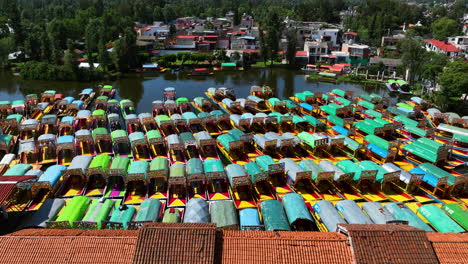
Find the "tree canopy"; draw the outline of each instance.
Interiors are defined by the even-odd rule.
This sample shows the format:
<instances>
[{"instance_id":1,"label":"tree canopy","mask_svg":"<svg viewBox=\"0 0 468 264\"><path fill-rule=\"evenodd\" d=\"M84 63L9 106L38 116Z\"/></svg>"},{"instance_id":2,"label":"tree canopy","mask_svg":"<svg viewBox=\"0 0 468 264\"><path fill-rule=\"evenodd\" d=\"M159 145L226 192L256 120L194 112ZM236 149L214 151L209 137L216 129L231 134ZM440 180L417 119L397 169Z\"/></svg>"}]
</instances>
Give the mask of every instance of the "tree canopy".
<instances>
[{"instance_id":1,"label":"tree canopy","mask_svg":"<svg viewBox=\"0 0 468 264\"><path fill-rule=\"evenodd\" d=\"M439 76L438 81L442 87L442 93L452 97L460 97L465 93L465 99L468 98L468 63L463 61L455 61L448 64L447 66Z\"/></svg>"},{"instance_id":2,"label":"tree canopy","mask_svg":"<svg viewBox=\"0 0 468 264\"><path fill-rule=\"evenodd\" d=\"M434 39L442 41L451 36L455 36L459 34L461 30L460 29L458 22L452 19L445 17L443 17L438 19L432 23L431 28L432 34Z\"/></svg>"}]
</instances>

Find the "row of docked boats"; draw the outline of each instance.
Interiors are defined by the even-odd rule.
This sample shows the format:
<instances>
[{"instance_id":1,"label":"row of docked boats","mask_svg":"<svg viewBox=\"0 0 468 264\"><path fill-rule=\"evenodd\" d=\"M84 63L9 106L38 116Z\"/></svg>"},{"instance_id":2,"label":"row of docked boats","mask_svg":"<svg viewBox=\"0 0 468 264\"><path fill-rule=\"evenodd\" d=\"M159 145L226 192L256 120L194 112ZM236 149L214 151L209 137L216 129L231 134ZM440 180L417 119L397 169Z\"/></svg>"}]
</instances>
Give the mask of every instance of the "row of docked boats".
<instances>
[{"instance_id":1,"label":"row of docked boats","mask_svg":"<svg viewBox=\"0 0 468 264\"><path fill-rule=\"evenodd\" d=\"M421 219L425 219L418 210L427 205L442 206L452 204L466 206L466 176L457 171L464 165L464 161L454 157L454 145L463 148L463 143L439 129L429 127L424 102L404 102L407 114L394 114L384 98L377 95L360 95L354 98L351 93L338 90L325 94L302 92L287 100L274 98L270 87L252 87L250 96L246 99L236 98L234 91L226 88L208 88L207 98L197 97L191 102L186 98L176 98L175 88L166 88L162 101L153 101L153 112L137 114L131 101L123 100L119 102L89 101L87 109L79 109L75 115L65 115L47 129L54 132L47 148L41 147L38 132L43 129L42 118L34 129L24 130L19 122L18 129L10 129L8 135L18 138L2 160L4 175L30 175L35 168L36 178L18 185L6 204L9 211L38 210L50 217L43 222L63 222L62 213L67 208L80 209L81 218L74 215L65 226L74 227L74 222L84 220L95 204L98 209L107 204L102 221L117 222L112 217L114 213L126 216L123 227L128 229L128 223L135 221L144 203L160 203L157 220L162 220L166 214L176 214L181 222L188 215L209 215L203 219L214 219L211 204L221 203L234 209L233 219L239 219L242 227L243 214L262 219L266 230L277 230L268 226L269 211L273 218L284 208L286 219L295 219L287 212L302 201L313 225L306 227L288 222L288 226L296 230L324 229L325 221L313 207L320 201L327 201L336 206L339 216L351 223L340 210L339 201L351 201L360 206L367 202L403 204ZM35 149L22 156L19 147L26 141L35 143ZM52 204L64 200L67 205L52 215ZM452 143L448 146L440 146L433 139L444 138ZM189 214L191 201L204 210ZM285 197L300 197L291 203L285 203ZM252 220L251 226L261 227L261 222ZM81 200L80 205L68 204L73 200Z\"/></svg>"}]
</instances>

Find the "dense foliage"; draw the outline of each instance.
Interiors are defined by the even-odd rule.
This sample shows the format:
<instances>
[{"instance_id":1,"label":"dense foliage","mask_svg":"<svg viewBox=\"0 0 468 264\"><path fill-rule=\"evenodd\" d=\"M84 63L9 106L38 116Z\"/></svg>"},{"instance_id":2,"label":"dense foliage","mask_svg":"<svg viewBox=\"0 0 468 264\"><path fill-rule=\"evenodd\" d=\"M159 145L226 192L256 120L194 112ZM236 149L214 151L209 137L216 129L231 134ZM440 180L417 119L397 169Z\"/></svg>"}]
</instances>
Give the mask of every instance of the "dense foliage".
<instances>
[{"instance_id":1,"label":"dense foliage","mask_svg":"<svg viewBox=\"0 0 468 264\"><path fill-rule=\"evenodd\" d=\"M283 36L294 44L293 32L284 29L284 22L286 18L305 21L320 21L337 24L343 22L346 28L358 32L363 42L378 46L382 36L404 25L415 24L420 21L423 26L409 30L410 35L419 36L433 35L439 40L462 29L459 18L467 11L467 0L457 0L454 5L448 8L433 1L420 0L427 4L423 6L408 5L405 1L393 0L216 0L37 0L0 0L0 67L5 64L6 56L13 51L21 51L18 61L32 61L45 63L51 67L66 68L73 71L73 78L81 75L77 67L66 67L65 50L79 49L86 52L79 57L91 63L100 63L102 72L125 72L141 64L135 43L136 37L133 27L135 22L148 23L156 21L174 22L175 18L188 16L205 17L224 17L228 12L232 12L234 24L239 24L243 13L253 15L255 20L260 22L261 54L265 61L276 61L279 42ZM288 63L294 63L295 45L289 44L286 55ZM171 64L171 58L163 58L161 62ZM170 33L175 34L175 26L170 26ZM34 76L48 76L31 74L30 79ZM184 60L192 60L187 55ZM63 73L64 78L71 75ZM79 58L75 53L73 59ZM250 59L243 58L244 63ZM113 51L107 52L111 46ZM43 67L44 64L34 63Z\"/></svg>"}]
</instances>

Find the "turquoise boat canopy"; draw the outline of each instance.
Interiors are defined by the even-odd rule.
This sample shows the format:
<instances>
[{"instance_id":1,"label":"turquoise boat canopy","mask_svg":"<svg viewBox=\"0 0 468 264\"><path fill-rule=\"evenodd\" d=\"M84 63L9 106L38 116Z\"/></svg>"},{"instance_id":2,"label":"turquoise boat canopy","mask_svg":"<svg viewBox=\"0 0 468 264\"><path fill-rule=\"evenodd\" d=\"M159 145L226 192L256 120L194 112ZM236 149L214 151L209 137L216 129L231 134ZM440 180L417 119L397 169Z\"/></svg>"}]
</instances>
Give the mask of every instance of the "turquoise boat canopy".
<instances>
[{"instance_id":1,"label":"turquoise boat canopy","mask_svg":"<svg viewBox=\"0 0 468 264\"><path fill-rule=\"evenodd\" d=\"M288 221L288 219L284 211L282 204L277 200L267 200L260 203L260 209L263 217L263 221L265 226L265 231L291 231Z\"/></svg>"},{"instance_id":2,"label":"turquoise boat canopy","mask_svg":"<svg viewBox=\"0 0 468 264\"><path fill-rule=\"evenodd\" d=\"M162 204L158 199L148 198L141 203L134 221L137 222L156 222L159 216Z\"/></svg>"},{"instance_id":3,"label":"turquoise boat canopy","mask_svg":"<svg viewBox=\"0 0 468 264\"><path fill-rule=\"evenodd\" d=\"M288 193L282 197L282 202L285 209L288 220L290 225L293 226L299 221L309 221L312 225L313 221L312 216L311 216L301 195L296 193Z\"/></svg>"}]
</instances>

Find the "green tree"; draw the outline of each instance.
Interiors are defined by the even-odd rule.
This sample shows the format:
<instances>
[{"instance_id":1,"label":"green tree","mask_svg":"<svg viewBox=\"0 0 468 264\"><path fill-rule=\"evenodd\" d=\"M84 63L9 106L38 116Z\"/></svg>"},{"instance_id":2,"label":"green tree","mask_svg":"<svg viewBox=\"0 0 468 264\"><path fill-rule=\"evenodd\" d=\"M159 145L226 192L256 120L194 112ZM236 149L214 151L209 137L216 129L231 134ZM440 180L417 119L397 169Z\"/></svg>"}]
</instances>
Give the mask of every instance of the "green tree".
<instances>
[{"instance_id":1,"label":"green tree","mask_svg":"<svg viewBox=\"0 0 468 264\"><path fill-rule=\"evenodd\" d=\"M0 16L0 39L4 38L10 35L10 31L8 25L8 18L4 16Z\"/></svg>"},{"instance_id":2,"label":"green tree","mask_svg":"<svg viewBox=\"0 0 468 264\"><path fill-rule=\"evenodd\" d=\"M297 41L297 37L296 30L294 29L289 29L286 34L287 41L286 58L286 59L290 65L295 65L295 57L297 49L298 42Z\"/></svg>"},{"instance_id":3,"label":"green tree","mask_svg":"<svg viewBox=\"0 0 468 264\"><path fill-rule=\"evenodd\" d=\"M432 52L427 52L426 56L426 60L422 67L421 73L421 77L426 79L430 81L433 87L434 86L435 86L438 76L441 73L448 62L448 58L445 54Z\"/></svg>"},{"instance_id":4,"label":"green tree","mask_svg":"<svg viewBox=\"0 0 468 264\"><path fill-rule=\"evenodd\" d=\"M402 55L401 60L402 58L402 63L409 71L409 80L410 84L414 83L416 76L419 76L421 73L422 66L425 60L426 52L424 48L422 48L423 44L421 41L413 39L405 38L398 43L398 47Z\"/></svg>"},{"instance_id":5,"label":"green tree","mask_svg":"<svg viewBox=\"0 0 468 264\"><path fill-rule=\"evenodd\" d=\"M267 55L265 56L270 60L272 65L276 58L279 50L279 43L281 39L282 33L284 27L283 18L279 14L277 9L273 8L269 9L265 15L264 19L261 23L260 31L266 31L266 33L263 33L263 40L261 40L261 45L264 52L263 56Z\"/></svg>"},{"instance_id":6,"label":"green tree","mask_svg":"<svg viewBox=\"0 0 468 264\"><path fill-rule=\"evenodd\" d=\"M71 39L67 39L67 49L65 52L63 69L66 72L70 75L68 79L77 79L78 66L76 53L74 51L73 43Z\"/></svg>"},{"instance_id":7,"label":"green tree","mask_svg":"<svg viewBox=\"0 0 468 264\"><path fill-rule=\"evenodd\" d=\"M94 0L93 6L95 11L95 16L98 17L102 16L104 12L104 4L103 0Z\"/></svg>"},{"instance_id":8,"label":"green tree","mask_svg":"<svg viewBox=\"0 0 468 264\"><path fill-rule=\"evenodd\" d=\"M14 42L13 38L10 37L0 38L0 68L2 68L7 62L8 54L14 51Z\"/></svg>"},{"instance_id":9,"label":"green tree","mask_svg":"<svg viewBox=\"0 0 468 264\"><path fill-rule=\"evenodd\" d=\"M108 70L108 67L111 63L112 62L110 56L108 52L105 44L104 41L101 40L98 45L98 60L103 70L106 71Z\"/></svg>"},{"instance_id":10,"label":"green tree","mask_svg":"<svg viewBox=\"0 0 468 264\"><path fill-rule=\"evenodd\" d=\"M455 61L450 63L449 63L442 73L439 76L438 81L442 88L442 93L448 96L460 98L464 93L464 100L468 99L468 63L464 61Z\"/></svg>"},{"instance_id":11,"label":"green tree","mask_svg":"<svg viewBox=\"0 0 468 264\"><path fill-rule=\"evenodd\" d=\"M17 0L10 0L12 1L8 1L7 8L8 15L9 19L9 24L13 31L14 32L13 37L17 48L22 47L26 38L26 35L24 31L21 16L20 11L17 4Z\"/></svg>"},{"instance_id":12,"label":"green tree","mask_svg":"<svg viewBox=\"0 0 468 264\"><path fill-rule=\"evenodd\" d=\"M156 21L163 21L164 19L163 11L161 7L160 6L156 6L153 10L153 20Z\"/></svg>"},{"instance_id":13,"label":"green tree","mask_svg":"<svg viewBox=\"0 0 468 264\"><path fill-rule=\"evenodd\" d=\"M448 37L458 35L460 32L460 28L458 23L454 20L445 17L438 19L432 23L431 28L432 33L434 38L438 40L444 40Z\"/></svg>"},{"instance_id":14,"label":"green tree","mask_svg":"<svg viewBox=\"0 0 468 264\"><path fill-rule=\"evenodd\" d=\"M233 62L238 62L241 58L241 56L239 52L237 51L236 51L232 53L231 56L231 60L235 61Z\"/></svg>"},{"instance_id":15,"label":"green tree","mask_svg":"<svg viewBox=\"0 0 468 264\"><path fill-rule=\"evenodd\" d=\"M97 19L91 19L85 29L85 40L86 52L88 57L88 61L92 70L94 61L93 53L97 52L97 46L99 42L100 38L101 28L101 24L99 20Z\"/></svg>"}]
</instances>

